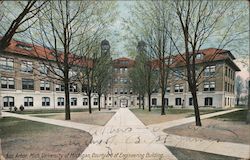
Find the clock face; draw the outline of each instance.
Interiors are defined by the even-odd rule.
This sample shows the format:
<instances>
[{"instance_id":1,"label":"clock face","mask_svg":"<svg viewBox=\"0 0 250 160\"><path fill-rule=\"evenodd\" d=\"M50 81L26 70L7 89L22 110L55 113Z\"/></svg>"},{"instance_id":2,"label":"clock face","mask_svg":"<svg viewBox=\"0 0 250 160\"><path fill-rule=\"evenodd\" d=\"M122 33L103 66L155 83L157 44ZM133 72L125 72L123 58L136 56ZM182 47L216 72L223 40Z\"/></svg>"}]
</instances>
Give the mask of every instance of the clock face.
<instances>
[{"instance_id":1,"label":"clock face","mask_svg":"<svg viewBox=\"0 0 250 160\"><path fill-rule=\"evenodd\" d=\"M104 45L103 44L102 49L107 50L109 49L109 45Z\"/></svg>"}]
</instances>

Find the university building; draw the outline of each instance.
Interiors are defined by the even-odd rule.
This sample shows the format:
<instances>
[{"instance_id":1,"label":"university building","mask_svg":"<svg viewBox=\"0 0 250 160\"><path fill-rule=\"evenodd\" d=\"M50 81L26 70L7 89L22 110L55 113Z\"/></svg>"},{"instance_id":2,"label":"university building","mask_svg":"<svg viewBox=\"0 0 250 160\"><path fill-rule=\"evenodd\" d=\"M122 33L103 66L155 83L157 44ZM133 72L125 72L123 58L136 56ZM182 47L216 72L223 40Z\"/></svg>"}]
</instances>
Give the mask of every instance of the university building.
<instances>
[{"instance_id":1,"label":"university building","mask_svg":"<svg viewBox=\"0 0 250 160\"><path fill-rule=\"evenodd\" d=\"M22 104L26 108L64 108L65 103L64 92L64 88L63 84L47 76L52 74L46 68L39 58L35 57L30 54L34 49L32 45L17 41L12 40L10 46L0 54L0 73L1 79L0 102L0 107L7 109L11 106L15 106L19 108ZM235 101L235 72L241 71L233 61L235 58L230 51L224 50L220 50L218 54L204 71L204 73L201 77L201 82L198 88L198 102L200 106L219 107L234 107ZM129 79L128 72L133 66L135 62L133 59L122 57L124 58L113 59L113 75L108 95L102 97L101 102L101 107L138 107L138 96L129 86ZM180 59L175 59L173 69L176 71L171 73L169 83L165 97L165 105L176 107L192 108L193 103L191 93L189 92L187 82L183 80L178 72L185 74L185 67ZM82 86L79 83L75 82L70 85L70 102L71 108L88 108L88 100L87 96L83 94ZM198 57L201 61L198 65L203 66L202 62L213 54L216 49L210 47L209 49L201 50ZM151 100L152 106L161 106L161 100L160 93L154 92ZM92 107L94 108L98 106L98 102L97 95L93 94L92 98ZM147 96L145 99L145 106L147 106ZM38 46L42 52L41 46ZM104 42L109 45L107 41Z\"/></svg>"}]
</instances>

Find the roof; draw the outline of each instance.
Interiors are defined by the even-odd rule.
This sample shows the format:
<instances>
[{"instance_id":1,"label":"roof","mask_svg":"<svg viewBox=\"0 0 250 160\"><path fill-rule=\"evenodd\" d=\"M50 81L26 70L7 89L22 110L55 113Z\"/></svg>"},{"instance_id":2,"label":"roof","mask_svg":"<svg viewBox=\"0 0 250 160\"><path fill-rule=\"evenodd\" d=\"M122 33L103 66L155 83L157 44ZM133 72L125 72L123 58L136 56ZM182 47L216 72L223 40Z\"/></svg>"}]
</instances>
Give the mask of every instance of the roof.
<instances>
[{"instance_id":1,"label":"roof","mask_svg":"<svg viewBox=\"0 0 250 160\"><path fill-rule=\"evenodd\" d=\"M27 43L15 40L12 39L9 46L3 51L7 52L20 55L27 56L34 58L39 58L39 59L55 61L56 59L55 55L53 54L54 52L54 50L48 48L43 46ZM86 57L81 57L76 55L72 53L70 53L69 58L69 63L75 65L81 65L91 67L93 64L91 59L87 59ZM60 60L62 63L64 59L63 55L64 56L63 52L60 53L56 55L59 55L58 60Z\"/></svg>"},{"instance_id":2,"label":"roof","mask_svg":"<svg viewBox=\"0 0 250 160\"><path fill-rule=\"evenodd\" d=\"M128 68L133 66L135 62L135 61L129 58L125 57L120 57L122 58L114 59L113 62L113 66L116 67L120 67L118 68L123 67L127 67Z\"/></svg>"},{"instance_id":3,"label":"roof","mask_svg":"<svg viewBox=\"0 0 250 160\"><path fill-rule=\"evenodd\" d=\"M231 66L235 68L236 71L240 71L239 67L232 61L235 59L235 58L232 53L228 50L219 49L215 48L206 48L208 49L204 49L194 52L197 54L202 54L203 56L204 57L200 59L196 59L196 64L207 63L215 62L216 61L225 60L230 63ZM186 55L184 52L183 54L179 54L174 56L172 56L172 62L174 62L170 64L170 67L181 67L186 66L186 62L185 61L186 57L184 56ZM159 66L160 66L160 61L157 59L153 60L152 61L152 65L156 67ZM189 53L192 54L194 53ZM166 59L168 58L163 58Z\"/></svg>"}]
</instances>

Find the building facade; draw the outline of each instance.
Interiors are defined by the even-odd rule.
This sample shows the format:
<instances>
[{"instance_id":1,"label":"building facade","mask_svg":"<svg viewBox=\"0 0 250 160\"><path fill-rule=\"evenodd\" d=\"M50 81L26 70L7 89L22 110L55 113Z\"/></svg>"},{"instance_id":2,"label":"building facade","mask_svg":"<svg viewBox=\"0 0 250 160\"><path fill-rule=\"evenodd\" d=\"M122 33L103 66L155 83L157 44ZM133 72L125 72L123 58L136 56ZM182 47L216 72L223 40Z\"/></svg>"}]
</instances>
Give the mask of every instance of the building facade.
<instances>
[{"instance_id":1,"label":"building facade","mask_svg":"<svg viewBox=\"0 0 250 160\"><path fill-rule=\"evenodd\" d=\"M37 58L29 54L32 50L32 46L24 43L13 40L10 46L0 54L0 73L1 79L0 102L0 107L7 109L15 106L19 108L22 104L26 108L64 108L65 103L64 92L64 87L62 83L52 78L52 74L42 62ZM201 81L198 87L198 102L200 106L218 107L216 108L234 107L235 101L235 72L240 71L240 70L233 61L235 58L230 51L225 50L221 50L217 57L209 63L201 76ZM102 107L138 107L139 103L138 99L138 95L133 92L129 85L129 70L132 68L135 61L124 57L113 60L113 76L108 94L102 97L100 102ZM181 61L175 60L175 65L171 67L175 72L170 73L170 79L166 88L165 105L176 107L193 108L192 96L189 90L187 82L183 80L179 73L185 74L185 67ZM70 102L71 108L88 108L88 98L82 91L81 85L76 82L70 84ZM160 93L156 92L152 94L151 105L154 106L161 106L161 100ZM201 51L200 60L205 59L213 53L217 49L210 48ZM93 94L92 105L93 108L98 107L98 102L97 95ZM203 63L199 63L197 69L202 68ZM145 106L147 106L147 97L145 97ZM104 41L106 46L109 45L107 41ZM103 49L107 50L107 46ZM50 78L47 77L51 74Z\"/></svg>"}]
</instances>

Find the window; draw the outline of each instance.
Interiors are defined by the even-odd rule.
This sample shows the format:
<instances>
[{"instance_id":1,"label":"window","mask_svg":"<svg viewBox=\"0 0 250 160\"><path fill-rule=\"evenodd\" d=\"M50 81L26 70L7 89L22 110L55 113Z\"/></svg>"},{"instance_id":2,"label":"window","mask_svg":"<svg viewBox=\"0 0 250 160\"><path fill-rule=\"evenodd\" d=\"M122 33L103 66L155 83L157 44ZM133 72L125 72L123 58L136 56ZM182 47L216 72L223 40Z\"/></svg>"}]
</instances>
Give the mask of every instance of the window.
<instances>
[{"instance_id":1,"label":"window","mask_svg":"<svg viewBox=\"0 0 250 160\"><path fill-rule=\"evenodd\" d=\"M183 87L184 89L183 85L179 84L176 84L175 87L175 92L183 92Z\"/></svg>"},{"instance_id":2,"label":"window","mask_svg":"<svg viewBox=\"0 0 250 160\"><path fill-rule=\"evenodd\" d=\"M123 94L123 89L120 89L120 94Z\"/></svg>"},{"instance_id":3,"label":"window","mask_svg":"<svg viewBox=\"0 0 250 160\"><path fill-rule=\"evenodd\" d=\"M109 100L111 100L111 97L109 97Z\"/></svg>"},{"instance_id":4,"label":"window","mask_svg":"<svg viewBox=\"0 0 250 160\"><path fill-rule=\"evenodd\" d=\"M34 80L32 79L22 79L22 89L29 90L34 90Z\"/></svg>"},{"instance_id":5,"label":"window","mask_svg":"<svg viewBox=\"0 0 250 160\"><path fill-rule=\"evenodd\" d=\"M207 66L204 71L204 76L209 76L207 77L212 76L215 74L215 66L213 65L211 66Z\"/></svg>"},{"instance_id":6,"label":"window","mask_svg":"<svg viewBox=\"0 0 250 160\"><path fill-rule=\"evenodd\" d=\"M128 93L128 89L124 89L124 94L127 94Z\"/></svg>"},{"instance_id":7,"label":"window","mask_svg":"<svg viewBox=\"0 0 250 160\"><path fill-rule=\"evenodd\" d=\"M168 106L168 98L164 98L164 106Z\"/></svg>"},{"instance_id":8,"label":"window","mask_svg":"<svg viewBox=\"0 0 250 160\"><path fill-rule=\"evenodd\" d=\"M50 98L48 97L42 97L42 106L50 106Z\"/></svg>"},{"instance_id":9,"label":"window","mask_svg":"<svg viewBox=\"0 0 250 160\"><path fill-rule=\"evenodd\" d=\"M21 70L22 72L31 73L33 72L33 63L28 61L23 61L21 65Z\"/></svg>"},{"instance_id":10,"label":"window","mask_svg":"<svg viewBox=\"0 0 250 160\"><path fill-rule=\"evenodd\" d=\"M212 106L213 104L213 98L211 97L206 97L205 100L205 104L204 102L205 106Z\"/></svg>"},{"instance_id":11,"label":"window","mask_svg":"<svg viewBox=\"0 0 250 160\"><path fill-rule=\"evenodd\" d=\"M83 98L83 105L86 105L84 106L88 105L88 98Z\"/></svg>"},{"instance_id":12,"label":"window","mask_svg":"<svg viewBox=\"0 0 250 160\"><path fill-rule=\"evenodd\" d=\"M1 88L11 89L15 89L15 83L14 78L1 77Z\"/></svg>"},{"instance_id":13,"label":"window","mask_svg":"<svg viewBox=\"0 0 250 160\"><path fill-rule=\"evenodd\" d=\"M64 106L64 98L62 97L58 97L57 100L58 100L57 103L58 106Z\"/></svg>"},{"instance_id":14,"label":"window","mask_svg":"<svg viewBox=\"0 0 250 160\"><path fill-rule=\"evenodd\" d=\"M192 106L193 104L193 98L189 98L189 105Z\"/></svg>"},{"instance_id":15,"label":"window","mask_svg":"<svg viewBox=\"0 0 250 160\"><path fill-rule=\"evenodd\" d=\"M33 106L33 97L24 97L24 106Z\"/></svg>"},{"instance_id":16,"label":"window","mask_svg":"<svg viewBox=\"0 0 250 160\"><path fill-rule=\"evenodd\" d=\"M181 104L181 98L175 98L175 104L176 106L180 106Z\"/></svg>"},{"instance_id":17,"label":"window","mask_svg":"<svg viewBox=\"0 0 250 160\"><path fill-rule=\"evenodd\" d=\"M227 91L227 82L225 82L224 89L224 91Z\"/></svg>"},{"instance_id":18,"label":"window","mask_svg":"<svg viewBox=\"0 0 250 160\"><path fill-rule=\"evenodd\" d=\"M119 69L121 74L123 73L123 68L121 68Z\"/></svg>"},{"instance_id":19,"label":"window","mask_svg":"<svg viewBox=\"0 0 250 160\"><path fill-rule=\"evenodd\" d=\"M56 91L64 91L65 89L64 85L62 84L56 84Z\"/></svg>"},{"instance_id":20,"label":"window","mask_svg":"<svg viewBox=\"0 0 250 160\"><path fill-rule=\"evenodd\" d=\"M225 76L229 75L227 74L228 70L228 67L225 67Z\"/></svg>"},{"instance_id":21,"label":"window","mask_svg":"<svg viewBox=\"0 0 250 160\"><path fill-rule=\"evenodd\" d=\"M114 68L114 72L117 73L118 71L118 69L116 68Z\"/></svg>"},{"instance_id":22,"label":"window","mask_svg":"<svg viewBox=\"0 0 250 160\"><path fill-rule=\"evenodd\" d=\"M76 106L77 104L77 98L71 98L70 104L72 105L70 106Z\"/></svg>"},{"instance_id":23,"label":"window","mask_svg":"<svg viewBox=\"0 0 250 160\"><path fill-rule=\"evenodd\" d=\"M152 98L152 105L157 105L157 99L156 98Z\"/></svg>"},{"instance_id":24,"label":"window","mask_svg":"<svg viewBox=\"0 0 250 160\"><path fill-rule=\"evenodd\" d=\"M17 44L16 46L21 49L28 50L26 51L31 51L32 50L32 46L30 46L22 44Z\"/></svg>"},{"instance_id":25,"label":"window","mask_svg":"<svg viewBox=\"0 0 250 160\"><path fill-rule=\"evenodd\" d=\"M94 105L98 105L98 98L94 98Z\"/></svg>"},{"instance_id":26,"label":"window","mask_svg":"<svg viewBox=\"0 0 250 160\"><path fill-rule=\"evenodd\" d=\"M64 75L63 71L57 68L54 68L54 71L57 76L63 76Z\"/></svg>"},{"instance_id":27,"label":"window","mask_svg":"<svg viewBox=\"0 0 250 160\"><path fill-rule=\"evenodd\" d=\"M41 74L48 74L48 66L47 66L44 64L40 64L39 70Z\"/></svg>"},{"instance_id":28,"label":"window","mask_svg":"<svg viewBox=\"0 0 250 160\"><path fill-rule=\"evenodd\" d=\"M167 86L166 91L168 93L170 93L170 86Z\"/></svg>"},{"instance_id":29,"label":"window","mask_svg":"<svg viewBox=\"0 0 250 160\"><path fill-rule=\"evenodd\" d=\"M133 90L131 88L130 90L130 94L133 94Z\"/></svg>"},{"instance_id":30,"label":"window","mask_svg":"<svg viewBox=\"0 0 250 160\"><path fill-rule=\"evenodd\" d=\"M5 96L4 98L3 96L3 106L6 107L14 107L14 97L9 96Z\"/></svg>"},{"instance_id":31,"label":"window","mask_svg":"<svg viewBox=\"0 0 250 160\"><path fill-rule=\"evenodd\" d=\"M77 85L75 84L70 84L70 92L77 92Z\"/></svg>"},{"instance_id":32,"label":"window","mask_svg":"<svg viewBox=\"0 0 250 160\"><path fill-rule=\"evenodd\" d=\"M8 58L0 57L0 69L6 71L8 71L13 70L14 66L14 60L12 58Z\"/></svg>"},{"instance_id":33,"label":"window","mask_svg":"<svg viewBox=\"0 0 250 160\"><path fill-rule=\"evenodd\" d=\"M204 91L214 91L215 89L215 82L204 82Z\"/></svg>"},{"instance_id":34,"label":"window","mask_svg":"<svg viewBox=\"0 0 250 160\"><path fill-rule=\"evenodd\" d=\"M116 87L114 90L115 95L116 94L118 94L118 89Z\"/></svg>"},{"instance_id":35,"label":"window","mask_svg":"<svg viewBox=\"0 0 250 160\"><path fill-rule=\"evenodd\" d=\"M40 81L40 90L50 90L50 83L46 81Z\"/></svg>"}]
</instances>

